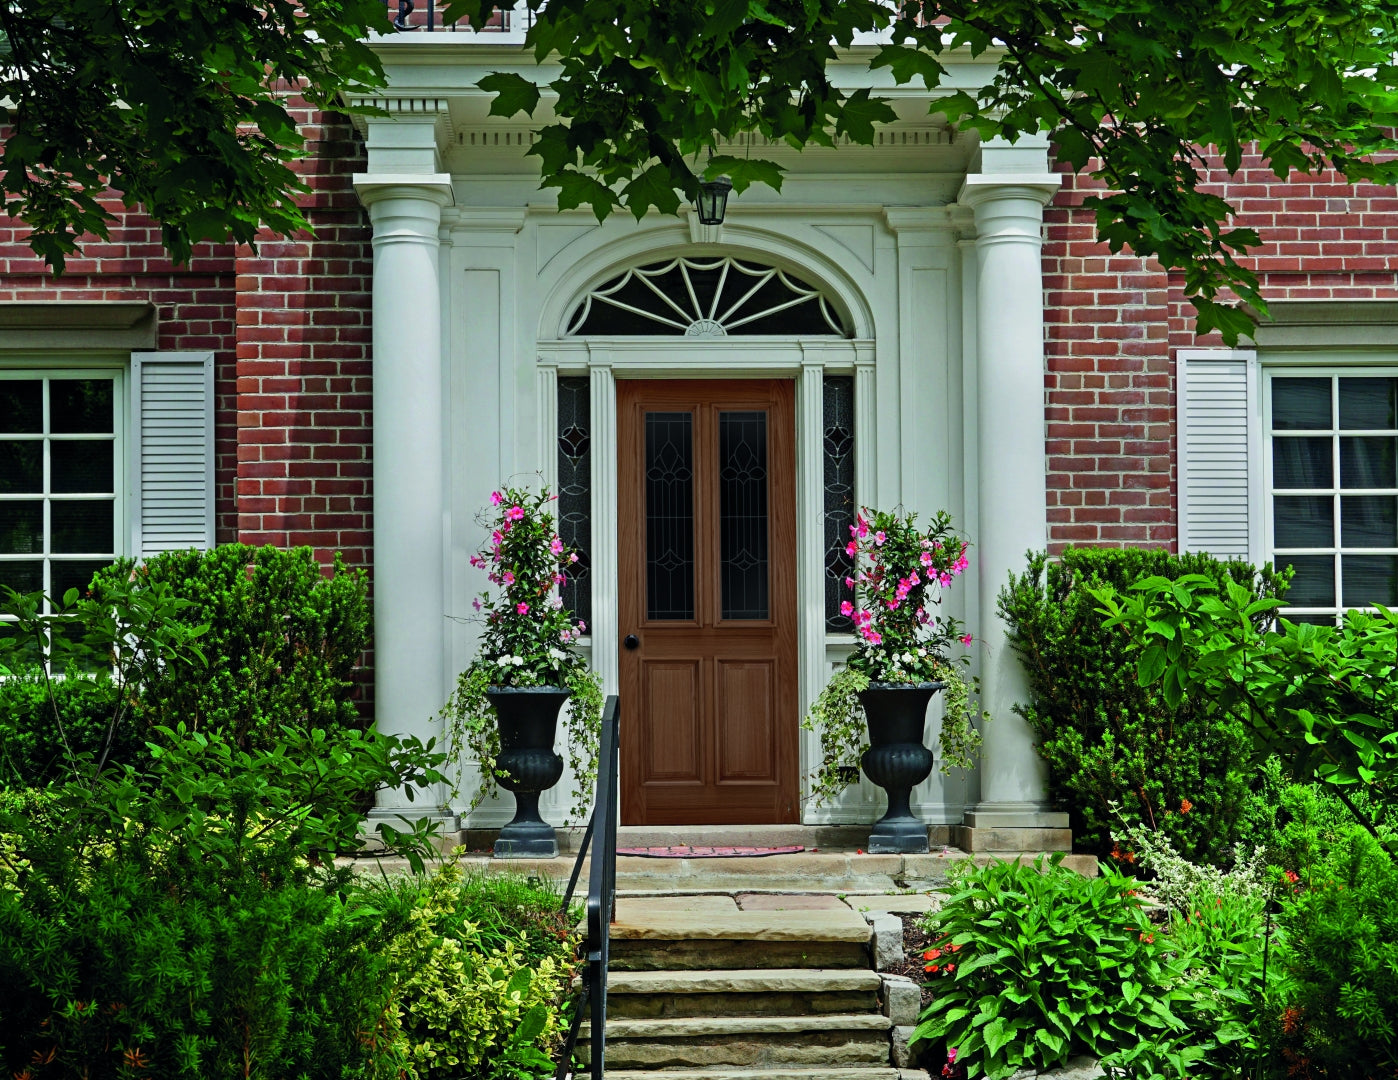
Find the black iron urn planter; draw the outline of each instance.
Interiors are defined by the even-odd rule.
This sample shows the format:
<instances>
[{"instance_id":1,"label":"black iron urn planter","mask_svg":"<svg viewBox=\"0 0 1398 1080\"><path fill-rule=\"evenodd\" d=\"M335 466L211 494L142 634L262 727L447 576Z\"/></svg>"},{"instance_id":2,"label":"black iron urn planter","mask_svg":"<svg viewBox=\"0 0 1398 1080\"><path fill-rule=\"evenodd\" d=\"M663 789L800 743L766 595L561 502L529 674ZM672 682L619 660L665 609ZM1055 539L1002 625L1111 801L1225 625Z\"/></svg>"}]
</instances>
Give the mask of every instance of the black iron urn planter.
<instances>
[{"instance_id":1,"label":"black iron urn planter","mask_svg":"<svg viewBox=\"0 0 1398 1080\"><path fill-rule=\"evenodd\" d=\"M935 756L923 743L927 706L934 693L945 686L940 681L915 684L873 682L857 695L865 711L871 744L860 759L864 773L888 793L887 813L872 827L866 850L872 854L900 854L923 853L929 851L927 825L913 815L910 805L911 789L930 775Z\"/></svg>"},{"instance_id":2,"label":"black iron urn planter","mask_svg":"<svg viewBox=\"0 0 1398 1080\"><path fill-rule=\"evenodd\" d=\"M493 687L485 694L497 712L501 749L495 765L504 775L499 780L500 785L514 794L516 802L515 817L501 829L493 851L495 857L557 857L558 848L555 830L540 817L539 795L554 786L563 774L563 759L553 750L559 711L571 694L555 686L539 687Z\"/></svg>"}]
</instances>

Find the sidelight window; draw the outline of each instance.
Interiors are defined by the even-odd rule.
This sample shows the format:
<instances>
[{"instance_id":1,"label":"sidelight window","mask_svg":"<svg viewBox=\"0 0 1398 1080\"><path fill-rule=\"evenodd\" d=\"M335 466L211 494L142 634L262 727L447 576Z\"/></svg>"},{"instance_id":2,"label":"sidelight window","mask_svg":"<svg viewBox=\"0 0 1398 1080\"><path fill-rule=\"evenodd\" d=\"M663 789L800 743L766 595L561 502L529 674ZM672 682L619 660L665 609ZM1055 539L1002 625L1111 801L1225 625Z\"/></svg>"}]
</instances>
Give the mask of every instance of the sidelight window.
<instances>
[{"instance_id":1,"label":"sidelight window","mask_svg":"<svg viewBox=\"0 0 1398 1080\"><path fill-rule=\"evenodd\" d=\"M564 543L578 553L578 561L570 567L561 591L564 604L577 620L592 624L591 523L592 506L591 489L591 430L590 381L588 377L559 376L558 380L557 497L557 513L559 533Z\"/></svg>"}]
</instances>

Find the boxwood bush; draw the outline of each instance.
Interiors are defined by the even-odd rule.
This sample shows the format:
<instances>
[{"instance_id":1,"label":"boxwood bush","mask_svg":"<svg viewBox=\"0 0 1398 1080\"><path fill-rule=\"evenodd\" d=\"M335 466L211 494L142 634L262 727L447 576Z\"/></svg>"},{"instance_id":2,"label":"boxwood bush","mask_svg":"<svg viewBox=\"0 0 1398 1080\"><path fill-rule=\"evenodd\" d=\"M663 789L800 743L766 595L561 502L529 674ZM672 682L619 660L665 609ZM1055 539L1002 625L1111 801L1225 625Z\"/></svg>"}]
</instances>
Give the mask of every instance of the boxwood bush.
<instances>
[{"instance_id":1,"label":"boxwood bush","mask_svg":"<svg viewBox=\"0 0 1398 1080\"><path fill-rule=\"evenodd\" d=\"M1155 687L1141 688L1125 631L1106 627L1088 588L1108 583L1122 591L1151 574L1172 578L1195 572L1247 584L1260 596L1284 596L1289 576L1239 562L1223 562L1201 554L1175 555L1161 550L1076 548L1051 561L1043 554L1031 555L1026 573L1012 579L1000 595L1000 610L1028 674L1029 703L1021 710L1036 734L1039 752L1048 763L1052 797L1069 810L1077 848L1104 856L1112 852L1113 805L1124 818L1163 832L1179 852L1196 862L1227 864L1236 842L1262 842L1271 814L1267 801L1256 790L1250 734L1240 720L1216 720L1187 701L1172 708Z\"/></svg>"},{"instance_id":2,"label":"boxwood bush","mask_svg":"<svg viewBox=\"0 0 1398 1080\"><path fill-rule=\"evenodd\" d=\"M149 724L218 728L242 746L269 745L284 724L320 727L363 726L354 698L353 673L368 646L371 620L365 572L347 569L337 553L331 575L326 576L310 548L283 549L226 543L208 551L184 550L161 553L139 564L122 559L94 579L99 596L105 582L134 575L138 585L165 581L188 606L180 614L181 622L208 627L200 642L208 665L196 674L177 665L142 689L139 714Z\"/></svg>"}]
</instances>

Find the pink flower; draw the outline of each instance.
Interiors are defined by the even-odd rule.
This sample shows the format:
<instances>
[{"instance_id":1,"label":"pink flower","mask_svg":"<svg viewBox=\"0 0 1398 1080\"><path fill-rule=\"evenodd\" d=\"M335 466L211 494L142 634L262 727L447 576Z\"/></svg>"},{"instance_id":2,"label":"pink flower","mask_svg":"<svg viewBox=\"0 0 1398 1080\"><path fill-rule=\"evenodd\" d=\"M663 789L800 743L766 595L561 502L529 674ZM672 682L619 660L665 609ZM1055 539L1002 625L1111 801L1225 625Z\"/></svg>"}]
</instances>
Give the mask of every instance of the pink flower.
<instances>
[{"instance_id":1,"label":"pink flower","mask_svg":"<svg viewBox=\"0 0 1398 1080\"><path fill-rule=\"evenodd\" d=\"M525 516L525 512L521 506L516 505L511 507L506 511L505 516L507 521L512 522L523 520Z\"/></svg>"},{"instance_id":2,"label":"pink flower","mask_svg":"<svg viewBox=\"0 0 1398 1080\"><path fill-rule=\"evenodd\" d=\"M482 606L481 601L477 598L472 601L473 608L478 612L480 611Z\"/></svg>"},{"instance_id":3,"label":"pink flower","mask_svg":"<svg viewBox=\"0 0 1398 1080\"><path fill-rule=\"evenodd\" d=\"M862 538L868 535L868 523L861 513L860 515L857 515L858 531L857 535Z\"/></svg>"},{"instance_id":4,"label":"pink flower","mask_svg":"<svg viewBox=\"0 0 1398 1080\"><path fill-rule=\"evenodd\" d=\"M515 581L515 577L512 572L507 570L504 574L502 579L504 584L507 586L513 585Z\"/></svg>"},{"instance_id":5,"label":"pink flower","mask_svg":"<svg viewBox=\"0 0 1398 1080\"><path fill-rule=\"evenodd\" d=\"M886 602L887 609L891 611L897 610L901 601L898 599L894 599Z\"/></svg>"},{"instance_id":6,"label":"pink flower","mask_svg":"<svg viewBox=\"0 0 1398 1080\"><path fill-rule=\"evenodd\" d=\"M945 587L951 585L953 579L951 573L943 572L939 577L939 583Z\"/></svg>"},{"instance_id":7,"label":"pink flower","mask_svg":"<svg viewBox=\"0 0 1398 1080\"><path fill-rule=\"evenodd\" d=\"M960 639L963 646L969 647L974 640L973 635L968 633L963 635Z\"/></svg>"},{"instance_id":8,"label":"pink flower","mask_svg":"<svg viewBox=\"0 0 1398 1080\"><path fill-rule=\"evenodd\" d=\"M881 530L876 532L874 538L876 545L882 545L886 540L886 535L884 531Z\"/></svg>"},{"instance_id":9,"label":"pink flower","mask_svg":"<svg viewBox=\"0 0 1398 1080\"><path fill-rule=\"evenodd\" d=\"M478 555L474 554L469 558L470 566L478 568L485 566L485 560Z\"/></svg>"},{"instance_id":10,"label":"pink flower","mask_svg":"<svg viewBox=\"0 0 1398 1080\"><path fill-rule=\"evenodd\" d=\"M847 600L842 602L840 609L842 615L847 617L853 615L853 604Z\"/></svg>"},{"instance_id":11,"label":"pink flower","mask_svg":"<svg viewBox=\"0 0 1398 1080\"><path fill-rule=\"evenodd\" d=\"M571 642L573 636L571 630L565 629L560 632L560 640L565 643Z\"/></svg>"},{"instance_id":12,"label":"pink flower","mask_svg":"<svg viewBox=\"0 0 1398 1080\"><path fill-rule=\"evenodd\" d=\"M491 505L498 506L504 502L504 498L501 492L497 491L493 491L490 497Z\"/></svg>"},{"instance_id":13,"label":"pink flower","mask_svg":"<svg viewBox=\"0 0 1398 1080\"><path fill-rule=\"evenodd\" d=\"M560 573L555 573L553 576L553 583L557 585L563 585L566 581L566 576Z\"/></svg>"},{"instance_id":14,"label":"pink flower","mask_svg":"<svg viewBox=\"0 0 1398 1080\"><path fill-rule=\"evenodd\" d=\"M855 541L851 540L846 547L846 554L852 557L856 554L858 549Z\"/></svg>"},{"instance_id":15,"label":"pink flower","mask_svg":"<svg viewBox=\"0 0 1398 1080\"><path fill-rule=\"evenodd\" d=\"M491 539L494 546L498 548L504 537L502 532L497 530L492 532Z\"/></svg>"},{"instance_id":16,"label":"pink flower","mask_svg":"<svg viewBox=\"0 0 1398 1080\"><path fill-rule=\"evenodd\" d=\"M550 551L555 554L562 554L564 547L561 537L555 536L550 543Z\"/></svg>"},{"instance_id":17,"label":"pink flower","mask_svg":"<svg viewBox=\"0 0 1398 1080\"><path fill-rule=\"evenodd\" d=\"M849 525L849 532L851 537L854 538L858 536L858 528L854 525Z\"/></svg>"},{"instance_id":18,"label":"pink flower","mask_svg":"<svg viewBox=\"0 0 1398 1080\"><path fill-rule=\"evenodd\" d=\"M579 634L586 633L586 623L580 620L577 626L577 630Z\"/></svg>"},{"instance_id":19,"label":"pink flower","mask_svg":"<svg viewBox=\"0 0 1398 1080\"><path fill-rule=\"evenodd\" d=\"M516 607L517 613L521 615L527 614L529 610L529 605L524 602L519 602Z\"/></svg>"},{"instance_id":20,"label":"pink flower","mask_svg":"<svg viewBox=\"0 0 1398 1080\"><path fill-rule=\"evenodd\" d=\"M853 578L848 575L844 580L846 587L852 590L855 586L855 582Z\"/></svg>"},{"instance_id":21,"label":"pink flower","mask_svg":"<svg viewBox=\"0 0 1398 1080\"><path fill-rule=\"evenodd\" d=\"M579 557L576 552L574 552L569 554L568 560L570 564L577 562Z\"/></svg>"}]
</instances>

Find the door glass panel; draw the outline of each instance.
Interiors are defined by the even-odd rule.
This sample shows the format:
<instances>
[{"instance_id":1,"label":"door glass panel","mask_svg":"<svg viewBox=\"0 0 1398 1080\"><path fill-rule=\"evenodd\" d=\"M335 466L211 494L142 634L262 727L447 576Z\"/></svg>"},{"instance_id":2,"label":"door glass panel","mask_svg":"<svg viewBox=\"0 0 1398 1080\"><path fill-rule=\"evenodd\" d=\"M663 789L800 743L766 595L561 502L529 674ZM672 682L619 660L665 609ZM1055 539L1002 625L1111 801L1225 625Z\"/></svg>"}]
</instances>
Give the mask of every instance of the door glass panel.
<instances>
[{"instance_id":1,"label":"door glass panel","mask_svg":"<svg viewBox=\"0 0 1398 1080\"><path fill-rule=\"evenodd\" d=\"M559 533L564 543L575 551L579 559L568 568L561 592L565 607L579 620L585 623L592 623L590 560L591 528L590 378L583 377L558 377L558 515Z\"/></svg>"},{"instance_id":2,"label":"door glass panel","mask_svg":"<svg viewBox=\"0 0 1398 1080\"><path fill-rule=\"evenodd\" d=\"M855 520L854 493L854 379L850 376L826 376L823 381L824 534L825 612L827 630L838 632L853 632L853 620L841 613L841 602L853 598L844 581L852 573L853 561L846 551L849 527Z\"/></svg>"},{"instance_id":3,"label":"door glass panel","mask_svg":"<svg viewBox=\"0 0 1398 1080\"><path fill-rule=\"evenodd\" d=\"M755 411L719 413L720 565L722 619L769 619L769 565L767 413Z\"/></svg>"},{"instance_id":4,"label":"door glass panel","mask_svg":"<svg viewBox=\"0 0 1398 1080\"><path fill-rule=\"evenodd\" d=\"M645 416L646 569L647 617L654 620L692 620L695 616L694 564L695 558L693 447L693 414L686 412L648 412Z\"/></svg>"}]
</instances>

